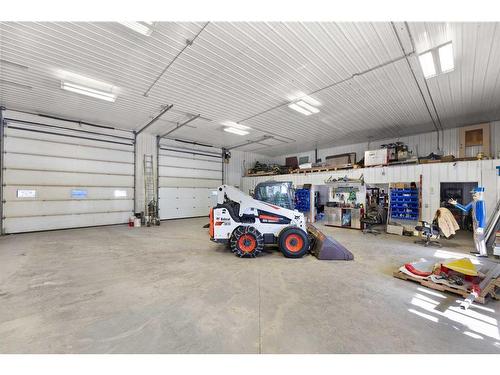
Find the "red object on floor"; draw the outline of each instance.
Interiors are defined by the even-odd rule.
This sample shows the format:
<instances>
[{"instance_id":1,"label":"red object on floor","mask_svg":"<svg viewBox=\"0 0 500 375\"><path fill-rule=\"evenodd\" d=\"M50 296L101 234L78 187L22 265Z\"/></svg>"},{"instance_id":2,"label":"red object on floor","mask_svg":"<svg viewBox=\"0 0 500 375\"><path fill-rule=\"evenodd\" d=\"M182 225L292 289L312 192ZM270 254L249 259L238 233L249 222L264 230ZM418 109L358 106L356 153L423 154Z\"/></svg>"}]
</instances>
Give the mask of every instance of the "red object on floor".
<instances>
[{"instance_id":1,"label":"red object on floor","mask_svg":"<svg viewBox=\"0 0 500 375\"><path fill-rule=\"evenodd\" d=\"M421 271L415 268L411 263L408 263L404 265L404 266L408 271L418 276L426 277L431 275L433 273L431 272L427 272Z\"/></svg>"}]
</instances>

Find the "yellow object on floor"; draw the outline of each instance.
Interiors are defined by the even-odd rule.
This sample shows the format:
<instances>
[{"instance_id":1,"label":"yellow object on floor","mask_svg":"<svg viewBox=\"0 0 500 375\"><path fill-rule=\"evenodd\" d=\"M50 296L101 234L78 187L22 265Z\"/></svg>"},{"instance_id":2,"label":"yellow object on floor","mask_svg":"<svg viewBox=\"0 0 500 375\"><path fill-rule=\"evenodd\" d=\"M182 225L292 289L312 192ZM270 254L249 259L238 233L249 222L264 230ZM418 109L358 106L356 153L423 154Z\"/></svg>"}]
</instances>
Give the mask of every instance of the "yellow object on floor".
<instances>
[{"instance_id":1,"label":"yellow object on floor","mask_svg":"<svg viewBox=\"0 0 500 375\"><path fill-rule=\"evenodd\" d=\"M477 276L478 274L476 268L469 258L461 258L463 259L454 260L447 263L442 263L445 267L468 276Z\"/></svg>"}]
</instances>

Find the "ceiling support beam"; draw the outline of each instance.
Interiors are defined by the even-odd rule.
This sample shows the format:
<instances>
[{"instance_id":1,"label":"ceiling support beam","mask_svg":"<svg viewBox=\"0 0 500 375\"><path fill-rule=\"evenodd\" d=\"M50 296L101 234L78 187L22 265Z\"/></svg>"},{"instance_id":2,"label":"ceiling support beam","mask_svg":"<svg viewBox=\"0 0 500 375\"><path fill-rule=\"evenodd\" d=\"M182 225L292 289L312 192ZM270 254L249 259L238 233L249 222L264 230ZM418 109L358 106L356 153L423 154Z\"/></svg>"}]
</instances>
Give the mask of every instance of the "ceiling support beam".
<instances>
[{"instance_id":1,"label":"ceiling support beam","mask_svg":"<svg viewBox=\"0 0 500 375\"><path fill-rule=\"evenodd\" d=\"M256 140L251 140L244 143L229 147L224 148L227 150L230 150L246 146L252 144L258 143L268 139L270 139L274 138L274 137L267 135L264 136Z\"/></svg>"},{"instance_id":2,"label":"ceiling support beam","mask_svg":"<svg viewBox=\"0 0 500 375\"><path fill-rule=\"evenodd\" d=\"M199 114L195 116L182 123L178 124L175 128L172 129L160 136L160 138L163 138L172 133L175 131L179 130L182 127L197 119L202 115Z\"/></svg>"},{"instance_id":3,"label":"ceiling support beam","mask_svg":"<svg viewBox=\"0 0 500 375\"><path fill-rule=\"evenodd\" d=\"M137 135L139 134L152 125L168 111L173 107L173 104L170 104L163 108L161 112L156 116L147 124L137 131L136 134Z\"/></svg>"},{"instance_id":4,"label":"ceiling support beam","mask_svg":"<svg viewBox=\"0 0 500 375\"><path fill-rule=\"evenodd\" d=\"M185 45L172 60L168 64L154 81L144 93L143 96L148 97L150 92L157 83L163 76L174 62L178 59L187 48L193 44L193 43L207 26L208 26L209 22L206 22L204 25L194 37L190 40L186 40L186 44Z\"/></svg>"},{"instance_id":5,"label":"ceiling support beam","mask_svg":"<svg viewBox=\"0 0 500 375\"><path fill-rule=\"evenodd\" d=\"M440 130L437 125L433 115L432 115L431 111L424 94L411 64L408 57L406 54L405 49L394 22L391 21L392 28L398 41L400 47L403 53L406 57L405 58L407 65L416 84L420 94L428 113L435 128L437 132L437 149L440 150ZM412 45L413 51L415 51L415 48L411 34L407 24L406 25L407 31L409 35ZM424 81L426 85L429 96L430 98L430 93L425 77ZM434 105L434 110L436 109ZM431 100L432 102L432 96ZM442 125L441 128L442 131Z\"/></svg>"},{"instance_id":6,"label":"ceiling support beam","mask_svg":"<svg viewBox=\"0 0 500 375\"><path fill-rule=\"evenodd\" d=\"M389 60L377 65L362 71L354 73L354 74L339 81L334 82L328 85L315 90L304 95L295 99L299 100L304 97L309 96L334 87L349 81L357 77L362 76L366 74L384 67L395 63L407 58L415 54L415 50L404 54L393 59ZM239 123L249 120L282 107L286 106L291 103L287 101L274 106L253 115L237 121ZM264 132L264 131L254 127L257 130ZM283 138L287 138L282 136L281 136Z\"/></svg>"},{"instance_id":7,"label":"ceiling support beam","mask_svg":"<svg viewBox=\"0 0 500 375\"><path fill-rule=\"evenodd\" d=\"M444 131L444 129L438 112L434 101L432 96L426 79L424 79L425 86L432 105L437 118L437 120L442 132ZM407 22L405 20L405 26L408 33L413 50L415 50L415 46L413 37L410 30ZM439 149L439 139L438 141L438 151Z\"/></svg>"}]
</instances>

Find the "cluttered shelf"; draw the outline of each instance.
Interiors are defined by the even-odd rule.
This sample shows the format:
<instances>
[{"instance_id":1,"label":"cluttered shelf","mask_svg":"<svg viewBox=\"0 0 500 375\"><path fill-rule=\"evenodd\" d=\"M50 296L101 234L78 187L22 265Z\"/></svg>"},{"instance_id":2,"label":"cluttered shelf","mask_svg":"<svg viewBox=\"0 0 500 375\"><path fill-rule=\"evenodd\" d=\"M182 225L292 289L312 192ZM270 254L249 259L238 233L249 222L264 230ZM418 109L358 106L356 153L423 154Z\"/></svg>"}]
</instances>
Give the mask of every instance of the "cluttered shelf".
<instances>
[{"instance_id":1,"label":"cluttered shelf","mask_svg":"<svg viewBox=\"0 0 500 375\"><path fill-rule=\"evenodd\" d=\"M423 157L417 157L409 150L408 146L401 142L397 142L393 144L382 145L382 149L366 151L363 158L357 161L355 152L326 156L323 162L320 158L314 162L310 162L308 157L287 157L285 165L270 163L264 163L257 161L254 166L246 171L245 177L266 176L284 174L302 174L317 173L362 168L370 168L422 164L447 163L462 161L466 161L487 160L489 158L481 152L475 157L456 157L453 155L440 155L433 153Z\"/></svg>"}]
</instances>

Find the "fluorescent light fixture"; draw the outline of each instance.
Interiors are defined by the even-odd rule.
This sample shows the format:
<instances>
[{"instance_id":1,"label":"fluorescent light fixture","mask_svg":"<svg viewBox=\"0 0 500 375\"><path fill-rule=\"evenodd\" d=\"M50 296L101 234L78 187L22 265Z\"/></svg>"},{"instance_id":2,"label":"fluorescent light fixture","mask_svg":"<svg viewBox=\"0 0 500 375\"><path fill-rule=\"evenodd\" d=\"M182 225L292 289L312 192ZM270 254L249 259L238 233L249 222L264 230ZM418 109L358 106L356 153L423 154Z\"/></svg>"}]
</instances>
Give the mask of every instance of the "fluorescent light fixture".
<instances>
[{"instance_id":1,"label":"fluorescent light fixture","mask_svg":"<svg viewBox=\"0 0 500 375\"><path fill-rule=\"evenodd\" d=\"M455 70L454 69L454 65L453 50L452 43L450 42L440 47L439 47L438 51L440 64L441 72L444 73Z\"/></svg>"},{"instance_id":2,"label":"fluorescent light fixture","mask_svg":"<svg viewBox=\"0 0 500 375\"><path fill-rule=\"evenodd\" d=\"M89 87L66 81L62 80L61 83L61 88L68 91L80 94L111 102L114 102L116 99L116 95L111 92L108 92L91 88Z\"/></svg>"},{"instance_id":3,"label":"fluorescent light fixture","mask_svg":"<svg viewBox=\"0 0 500 375\"><path fill-rule=\"evenodd\" d=\"M436 69L432 52L430 51L429 51L420 55L419 56L420 63L425 78L429 78L435 76L436 74Z\"/></svg>"},{"instance_id":4,"label":"fluorescent light fixture","mask_svg":"<svg viewBox=\"0 0 500 375\"><path fill-rule=\"evenodd\" d=\"M289 108L294 109L294 110L307 116L320 112L320 110L305 100L301 99L297 101L288 105ZM319 104L319 102L318 102L313 99L314 102ZM313 98L307 97L308 99L312 99Z\"/></svg>"},{"instance_id":5,"label":"fluorescent light fixture","mask_svg":"<svg viewBox=\"0 0 500 375\"><path fill-rule=\"evenodd\" d=\"M249 134L249 132L244 130L232 127L225 127L223 130L227 132L243 136Z\"/></svg>"},{"instance_id":6,"label":"fluorescent light fixture","mask_svg":"<svg viewBox=\"0 0 500 375\"><path fill-rule=\"evenodd\" d=\"M454 62L452 42L451 41L443 45L433 48L430 50L419 55L419 59L425 79L430 78L435 76L439 74L450 72L454 70Z\"/></svg>"},{"instance_id":7,"label":"fluorescent light fixture","mask_svg":"<svg viewBox=\"0 0 500 375\"><path fill-rule=\"evenodd\" d=\"M300 100L295 103L296 104L309 111L313 113L317 113L321 111L320 110L313 106L309 104L302 100Z\"/></svg>"},{"instance_id":8,"label":"fluorescent light fixture","mask_svg":"<svg viewBox=\"0 0 500 375\"><path fill-rule=\"evenodd\" d=\"M309 104L313 106L320 106L321 104L320 102L315 99L311 97L306 95L307 96L304 96L300 97L300 100L304 101Z\"/></svg>"},{"instance_id":9,"label":"fluorescent light fixture","mask_svg":"<svg viewBox=\"0 0 500 375\"><path fill-rule=\"evenodd\" d=\"M288 107L298 112L303 114L304 115L308 116L312 114L313 113L304 108L294 103L292 103L288 105Z\"/></svg>"},{"instance_id":10,"label":"fluorescent light fixture","mask_svg":"<svg viewBox=\"0 0 500 375\"><path fill-rule=\"evenodd\" d=\"M150 36L151 35L153 31L153 26L152 28L153 23L149 21L145 21L147 22L118 22L121 24L141 34L146 36Z\"/></svg>"},{"instance_id":11,"label":"fluorescent light fixture","mask_svg":"<svg viewBox=\"0 0 500 375\"><path fill-rule=\"evenodd\" d=\"M250 127L238 123L233 121L225 121L221 123L227 127L231 127L243 130L247 130L251 128Z\"/></svg>"}]
</instances>

